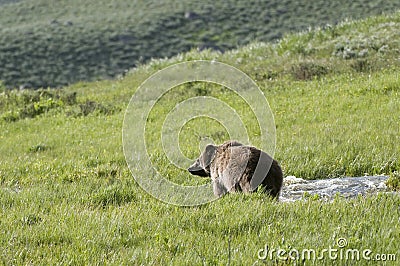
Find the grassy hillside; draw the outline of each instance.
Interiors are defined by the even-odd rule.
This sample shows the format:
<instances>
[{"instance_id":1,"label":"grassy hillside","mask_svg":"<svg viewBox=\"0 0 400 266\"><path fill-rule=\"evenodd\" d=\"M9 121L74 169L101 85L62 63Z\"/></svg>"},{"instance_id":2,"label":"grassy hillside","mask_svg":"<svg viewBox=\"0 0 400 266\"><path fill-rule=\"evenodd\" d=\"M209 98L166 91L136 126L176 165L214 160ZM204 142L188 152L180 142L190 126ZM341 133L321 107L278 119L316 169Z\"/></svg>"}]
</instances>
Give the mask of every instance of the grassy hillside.
<instances>
[{"instance_id":1,"label":"grassy hillside","mask_svg":"<svg viewBox=\"0 0 400 266\"><path fill-rule=\"evenodd\" d=\"M295 32L306 29L310 26L334 24L346 18L360 18L387 12L392 12L400 7L400 2L393 0L355 1L294 1L290 0L256 1L231 0L227 1L129 1L120 0L104 1L93 0L79 1L58 1L38 0L36 1L2 1L0 11L0 78L7 87L50 87L62 86L84 80L95 80L114 77L137 65L150 59L168 57L195 47L210 48L223 51L254 41L270 41L279 38L288 32Z\"/></svg>"},{"instance_id":2,"label":"grassy hillside","mask_svg":"<svg viewBox=\"0 0 400 266\"><path fill-rule=\"evenodd\" d=\"M330 204L311 197L292 203L272 202L262 194L244 195L229 195L212 203L196 207L180 207L165 204L151 197L137 185L126 165L122 149L121 132L125 108L138 86L153 73L173 63L196 59L213 59L233 65L252 76L267 97L274 115L277 129L277 148L274 156L281 162L285 174L307 179L380 174L390 175L392 188L399 189L400 153L400 77L400 12L390 16L373 17L362 21L341 23L337 26L288 36L274 44L256 43L223 54L207 50L200 52L193 50L169 59L155 60L142 65L116 80L77 83L61 90L9 91L2 87L0 97L0 238L1 264L80 264L213 265L294 264L292 259L282 260L274 253L263 260L259 256L264 248L292 250L314 249L320 257L324 249L371 251L371 260L330 258L325 254L313 264L322 265L372 264L384 253L387 265L397 265L400 256L398 248L400 198L398 194L383 194L347 200L339 196ZM166 116L178 102L196 96L213 96L233 107L249 125L251 141L258 142L253 117L246 104L227 88L197 82L179 86L161 98L150 115L145 136L153 164L170 180L187 185L194 185L204 182L171 164L161 149L160 129ZM188 157L194 158L199 154L198 143L205 138L211 138L218 143L227 139L227 132L215 121L197 118L183 127L178 143ZM337 241L344 237L348 244L340 249ZM297 263L312 265L314 261L298 259Z\"/></svg>"}]
</instances>

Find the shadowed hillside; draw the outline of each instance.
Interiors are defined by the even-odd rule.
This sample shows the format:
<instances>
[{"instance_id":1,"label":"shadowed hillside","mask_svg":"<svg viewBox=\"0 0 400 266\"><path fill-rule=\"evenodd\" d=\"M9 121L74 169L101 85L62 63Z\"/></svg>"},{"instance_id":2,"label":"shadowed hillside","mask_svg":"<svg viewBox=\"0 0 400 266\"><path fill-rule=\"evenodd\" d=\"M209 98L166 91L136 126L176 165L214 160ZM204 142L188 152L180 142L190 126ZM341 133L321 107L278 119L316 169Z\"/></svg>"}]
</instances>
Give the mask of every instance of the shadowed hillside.
<instances>
[{"instance_id":1,"label":"shadowed hillside","mask_svg":"<svg viewBox=\"0 0 400 266\"><path fill-rule=\"evenodd\" d=\"M33 1L12 1L2 0L0 12L0 78L7 87L24 87L28 88L49 87L58 87L84 80L88 81L114 77L137 65L150 59L168 57L193 48L204 49L208 48L222 52L248 43L255 40L262 41L276 40L287 33L306 29L311 26L334 24L346 18L359 18L393 11L400 7L400 2L392 0L356 1L294 1L290 0L256 1L231 0L227 1L177 1L173 0L161 1L126 1L122 0L102 1L88 0L56 1L41 0Z\"/></svg>"}]
</instances>

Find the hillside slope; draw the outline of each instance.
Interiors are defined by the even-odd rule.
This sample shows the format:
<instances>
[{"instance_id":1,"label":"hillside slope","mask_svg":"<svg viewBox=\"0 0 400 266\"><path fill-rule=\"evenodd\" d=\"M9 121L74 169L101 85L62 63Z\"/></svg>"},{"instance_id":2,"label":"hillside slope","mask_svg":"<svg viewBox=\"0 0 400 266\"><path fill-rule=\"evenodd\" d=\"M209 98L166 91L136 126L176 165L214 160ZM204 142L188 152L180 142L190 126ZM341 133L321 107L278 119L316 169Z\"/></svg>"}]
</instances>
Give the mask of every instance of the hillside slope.
<instances>
[{"instance_id":1,"label":"hillside slope","mask_svg":"<svg viewBox=\"0 0 400 266\"><path fill-rule=\"evenodd\" d=\"M400 12L389 16L374 17L359 21L341 23L337 26L290 35L275 43L255 43L224 53L194 50L166 59L155 59L132 70L119 79L94 82L80 82L62 89L24 90L9 90L0 86L0 243L1 249L0 264L9 265L248 265L276 264L281 265L365 265L372 261L381 261L388 265L398 265L400 224L400 198L398 193L383 193L347 199L337 195L331 203L306 193L296 202L273 202L262 193L245 194L236 192L203 206L182 207L163 203L146 193L133 178L125 161L121 135L126 107L140 84L152 74L175 63L198 59L218 60L235 66L255 80L267 99L275 118L277 143L274 157L280 162L285 174L307 179L369 175L391 175L390 189L400 189ZM162 129L167 117L178 104L198 96L211 96L231 107L246 125L250 141L257 146L260 134L249 106L236 93L215 84L192 82L175 87L160 97L147 118L144 138L148 149L138 161L138 170L144 157L148 155L155 169L167 179L184 186L197 186L210 181L188 174L185 165L177 168L164 153L171 147L161 144ZM194 160L199 154L200 145L204 139L221 143L229 137L223 123L206 117L194 117L180 129L179 138L172 148L179 147L186 157ZM141 116L151 102L143 98L135 111ZM137 178L152 179L151 169L145 168ZM286 256L277 256L277 249L285 251Z\"/></svg>"},{"instance_id":2,"label":"hillside slope","mask_svg":"<svg viewBox=\"0 0 400 266\"><path fill-rule=\"evenodd\" d=\"M290 35L275 43L255 43L224 53L194 50L166 59L154 59L131 70L122 78L92 82L80 82L62 89L10 90L0 85L0 264L8 265L284 265L365 265L379 261L387 265L399 265L400 198L398 193L382 193L347 199L338 194L330 203L314 195L302 194L303 199L295 202L273 202L262 193L235 193L201 206L183 207L167 204L151 196L140 187L129 171L124 155L121 135L126 107L141 83L157 71L175 63L199 59L217 60L238 67L255 80L267 99L275 118L277 143L274 157L279 161L285 174L307 179L369 175L391 175L390 189L400 189L400 33L400 12L389 16L372 17L361 21L340 23L336 26ZM152 170L157 169L165 178L183 186L197 186L210 180L189 175L184 164L177 168L167 157L161 140L162 128L168 130L167 117L177 105L189 99L213 97L231 107L246 125L250 141L257 146L260 134L249 106L235 92L215 84L192 82L173 88L155 101L141 100L135 110L140 116L149 104L155 104L146 120L145 141L148 149L138 161L148 156L155 169L145 169L134 178L153 179ZM200 145L204 139L220 143L229 138L224 122L202 117L194 117L180 128L179 137L176 144L190 161L200 154Z\"/></svg>"},{"instance_id":3,"label":"hillside slope","mask_svg":"<svg viewBox=\"0 0 400 266\"><path fill-rule=\"evenodd\" d=\"M88 81L114 77L137 65L150 59L168 57L195 47L208 48L224 51L254 41L270 41L282 37L285 33L303 30L311 26L334 24L346 18L359 18L393 11L400 7L400 2L395 0L353 1L294 1L290 0L258 1L246 1L240 0L218 1L134 1L115 0L111 1L57 1L40 0L36 1L3 1L0 11L0 78L7 87L24 87L28 88L49 87L58 87L84 80Z\"/></svg>"},{"instance_id":4,"label":"hillside slope","mask_svg":"<svg viewBox=\"0 0 400 266\"><path fill-rule=\"evenodd\" d=\"M290 35L276 44L253 43L240 49L229 51L223 54L208 50L200 52L196 50L163 60L154 60L131 71L122 79L89 83L79 83L61 90L20 91L9 91L2 87L0 96L0 114L3 136L0 152L5 158L0 160L5 180L26 177L20 172L12 170L20 155L32 149L40 149L42 143L53 143L54 149L46 160L57 154L58 149L63 149L57 134L48 136L47 127L54 123L69 127L75 123L79 124L76 129L83 123L93 131L92 139L99 139L98 147L107 146L104 150L112 149L120 162L124 160L119 148L119 137L124 111L135 89L152 73L174 63L198 59L218 60L234 66L251 76L264 91L273 109L278 129L278 158L284 160L286 173L305 178L319 178L362 175L366 173L375 174L390 173L398 170L400 163L397 156L400 146L389 144L399 142L399 84L398 70L400 66L400 12L390 16L373 17L362 21L342 23L336 27ZM183 91L178 90L177 95L167 97L160 104L154 130L159 129L166 112L180 100L198 95L227 96L218 89L214 92L211 88L188 84ZM216 133L216 142L223 142L227 137L225 133L218 135L220 130L210 126L211 133L206 131L204 137ZM31 127L33 122L38 131L32 139L19 128ZM112 141L104 141L96 135L112 129ZM78 150L70 155L70 164L75 164L77 154L82 153ZM105 123L111 118L116 124L104 131ZM198 133L193 129L191 142L197 142ZM77 167L69 173L87 171L83 164L81 170ZM14 148L15 138L24 144ZM70 139L67 128L63 140ZM305 167L297 161L304 161L309 164ZM104 117L105 121L97 120L97 116ZM330 134L316 134L328 130ZM346 144L351 139L351 150ZM242 116L247 117L251 114L244 112ZM195 127L201 132L205 129ZM29 167L22 164L17 167ZM58 159L50 164L57 164ZM157 139L153 145L158 146ZM63 157L70 153L63 153Z\"/></svg>"}]
</instances>

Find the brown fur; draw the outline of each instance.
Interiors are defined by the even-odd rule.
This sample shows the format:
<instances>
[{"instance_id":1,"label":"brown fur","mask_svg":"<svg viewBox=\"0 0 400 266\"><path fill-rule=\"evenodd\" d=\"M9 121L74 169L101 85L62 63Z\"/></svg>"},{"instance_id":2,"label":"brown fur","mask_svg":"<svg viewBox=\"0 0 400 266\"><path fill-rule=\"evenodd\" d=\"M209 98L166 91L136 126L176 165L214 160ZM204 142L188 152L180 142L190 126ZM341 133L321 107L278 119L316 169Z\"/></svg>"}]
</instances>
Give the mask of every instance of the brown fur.
<instances>
[{"instance_id":1,"label":"brown fur","mask_svg":"<svg viewBox=\"0 0 400 266\"><path fill-rule=\"evenodd\" d=\"M236 141L228 141L218 146L212 145L208 145L201 155L188 170L193 174L205 177L211 177L214 193L217 197L229 192L234 192L241 191L249 193L257 190L258 184L267 193L273 197L278 198L283 182L283 174L278 162L267 154L254 147L249 146L245 146Z\"/></svg>"}]
</instances>

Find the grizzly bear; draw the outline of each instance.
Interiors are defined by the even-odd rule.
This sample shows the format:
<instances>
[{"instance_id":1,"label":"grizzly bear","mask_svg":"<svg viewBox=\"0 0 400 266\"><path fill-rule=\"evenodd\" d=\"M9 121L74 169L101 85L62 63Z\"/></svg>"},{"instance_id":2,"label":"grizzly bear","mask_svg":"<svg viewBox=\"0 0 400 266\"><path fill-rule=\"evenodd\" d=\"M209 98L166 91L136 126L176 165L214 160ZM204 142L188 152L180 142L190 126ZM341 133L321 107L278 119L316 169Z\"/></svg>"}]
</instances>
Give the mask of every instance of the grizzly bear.
<instances>
[{"instance_id":1,"label":"grizzly bear","mask_svg":"<svg viewBox=\"0 0 400 266\"><path fill-rule=\"evenodd\" d=\"M187 169L191 174L203 177L210 177L212 181L213 189L214 194L219 197L226 193L238 192L240 191L250 193L258 190L259 185L263 191L277 200L283 183L283 174L279 163L266 153L252 146L246 146L236 141L227 141L221 145L217 146L211 144L207 145L200 157Z\"/></svg>"}]
</instances>

